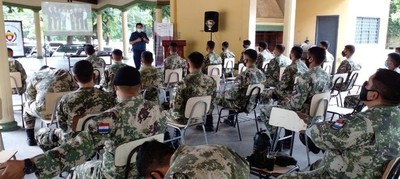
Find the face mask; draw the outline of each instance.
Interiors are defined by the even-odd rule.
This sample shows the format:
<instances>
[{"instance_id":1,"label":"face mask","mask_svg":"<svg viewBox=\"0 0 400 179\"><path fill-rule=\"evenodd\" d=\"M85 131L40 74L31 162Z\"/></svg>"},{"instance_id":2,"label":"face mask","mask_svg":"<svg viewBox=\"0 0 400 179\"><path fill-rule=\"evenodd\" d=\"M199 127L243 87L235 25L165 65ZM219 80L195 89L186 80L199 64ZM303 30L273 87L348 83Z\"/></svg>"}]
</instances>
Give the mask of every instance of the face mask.
<instances>
[{"instance_id":1,"label":"face mask","mask_svg":"<svg viewBox=\"0 0 400 179\"><path fill-rule=\"evenodd\" d=\"M245 44L244 46L243 44L243 48L246 48Z\"/></svg>"},{"instance_id":2,"label":"face mask","mask_svg":"<svg viewBox=\"0 0 400 179\"><path fill-rule=\"evenodd\" d=\"M141 29L137 29L137 32L141 33L143 30Z\"/></svg>"},{"instance_id":3,"label":"face mask","mask_svg":"<svg viewBox=\"0 0 400 179\"><path fill-rule=\"evenodd\" d=\"M374 90L370 90L366 89L366 86L368 82L366 81L365 81L361 88L360 95L360 100L363 101L371 101L373 100L368 100L367 97L367 95L369 91L377 92L379 91Z\"/></svg>"},{"instance_id":4,"label":"face mask","mask_svg":"<svg viewBox=\"0 0 400 179\"><path fill-rule=\"evenodd\" d=\"M385 62L385 67L388 68L389 68L389 65L387 59Z\"/></svg>"},{"instance_id":5,"label":"face mask","mask_svg":"<svg viewBox=\"0 0 400 179\"><path fill-rule=\"evenodd\" d=\"M225 51L225 48L222 48L222 51Z\"/></svg>"},{"instance_id":6,"label":"face mask","mask_svg":"<svg viewBox=\"0 0 400 179\"><path fill-rule=\"evenodd\" d=\"M344 51L342 51L341 54L344 58L346 55Z\"/></svg>"},{"instance_id":7,"label":"face mask","mask_svg":"<svg viewBox=\"0 0 400 179\"><path fill-rule=\"evenodd\" d=\"M257 51L262 52L262 49L260 48L257 49L259 50Z\"/></svg>"}]
</instances>

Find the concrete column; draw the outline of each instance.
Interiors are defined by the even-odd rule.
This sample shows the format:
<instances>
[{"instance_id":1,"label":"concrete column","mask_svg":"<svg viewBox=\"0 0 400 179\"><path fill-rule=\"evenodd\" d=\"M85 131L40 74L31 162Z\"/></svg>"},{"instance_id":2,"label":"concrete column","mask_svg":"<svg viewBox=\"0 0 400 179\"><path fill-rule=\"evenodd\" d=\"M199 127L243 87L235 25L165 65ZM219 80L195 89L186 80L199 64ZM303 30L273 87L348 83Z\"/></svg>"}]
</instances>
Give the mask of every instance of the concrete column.
<instances>
[{"instance_id":1,"label":"concrete column","mask_svg":"<svg viewBox=\"0 0 400 179\"><path fill-rule=\"evenodd\" d=\"M122 20L122 24L123 40L123 54L124 58L128 58L129 46L130 45L129 42L128 25L128 21L127 12L128 11L124 10L122 11L121 12Z\"/></svg>"},{"instance_id":2,"label":"concrete column","mask_svg":"<svg viewBox=\"0 0 400 179\"><path fill-rule=\"evenodd\" d=\"M155 10L155 22L158 23L162 23L162 17L163 19L162 14L162 6L157 6Z\"/></svg>"},{"instance_id":3,"label":"concrete column","mask_svg":"<svg viewBox=\"0 0 400 179\"><path fill-rule=\"evenodd\" d=\"M294 44L294 36L295 24L296 4L296 0L285 0L284 20L283 35L283 44L285 45L286 49L284 53L285 56L289 57L290 52L289 48L290 50Z\"/></svg>"},{"instance_id":4,"label":"concrete column","mask_svg":"<svg viewBox=\"0 0 400 179\"><path fill-rule=\"evenodd\" d=\"M11 87L9 71L9 66L8 61L3 59L7 59L7 57L6 44L4 40L0 42L0 58L4 60L0 60L0 89L1 109L2 116L0 116L0 125L3 129L5 131L9 131L18 129L18 126L16 120L15 122L12 100L11 91ZM4 21L3 8L0 8L0 34L5 34ZM0 0L0 5L3 5L3 0Z\"/></svg>"},{"instance_id":5,"label":"concrete column","mask_svg":"<svg viewBox=\"0 0 400 179\"><path fill-rule=\"evenodd\" d=\"M177 9L177 0L170 0L170 22L172 23L173 27L173 39L177 39L181 38L177 36L177 23L176 25L177 18L177 14L176 16L177 12L176 13Z\"/></svg>"},{"instance_id":6,"label":"concrete column","mask_svg":"<svg viewBox=\"0 0 400 179\"><path fill-rule=\"evenodd\" d=\"M102 19L102 13L100 10L97 14L97 32L98 46L99 50L103 50L103 34Z\"/></svg>"},{"instance_id":7,"label":"concrete column","mask_svg":"<svg viewBox=\"0 0 400 179\"><path fill-rule=\"evenodd\" d=\"M35 32L36 40L36 46L37 54L37 58L43 58L43 46L41 32L40 22L40 18L39 11L35 10L34 13Z\"/></svg>"}]
</instances>

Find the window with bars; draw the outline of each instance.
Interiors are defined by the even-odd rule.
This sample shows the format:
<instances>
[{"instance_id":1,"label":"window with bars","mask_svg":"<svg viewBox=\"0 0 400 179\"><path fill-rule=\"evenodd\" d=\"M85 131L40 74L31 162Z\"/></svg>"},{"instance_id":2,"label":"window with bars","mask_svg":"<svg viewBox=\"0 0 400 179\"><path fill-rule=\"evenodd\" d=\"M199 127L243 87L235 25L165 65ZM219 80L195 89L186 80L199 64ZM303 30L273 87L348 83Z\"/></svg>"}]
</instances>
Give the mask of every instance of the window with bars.
<instances>
[{"instance_id":1,"label":"window with bars","mask_svg":"<svg viewBox=\"0 0 400 179\"><path fill-rule=\"evenodd\" d=\"M379 32L380 22L380 18L371 18L361 17L357 17L356 29L355 36L355 43L358 44L377 44L379 39Z\"/></svg>"}]
</instances>

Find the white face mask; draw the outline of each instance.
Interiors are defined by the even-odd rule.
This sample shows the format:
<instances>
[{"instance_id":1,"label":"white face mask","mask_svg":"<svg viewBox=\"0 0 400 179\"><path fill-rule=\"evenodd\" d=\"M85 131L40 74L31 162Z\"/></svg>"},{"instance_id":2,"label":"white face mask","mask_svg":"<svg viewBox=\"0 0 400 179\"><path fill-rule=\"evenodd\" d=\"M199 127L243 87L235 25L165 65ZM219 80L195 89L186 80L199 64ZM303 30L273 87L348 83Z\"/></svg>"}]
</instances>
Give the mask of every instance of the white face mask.
<instances>
[{"instance_id":1,"label":"white face mask","mask_svg":"<svg viewBox=\"0 0 400 179\"><path fill-rule=\"evenodd\" d=\"M142 29L137 29L137 33L138 31L139 33L143 31Z\"/></svg>"}]
</instances>

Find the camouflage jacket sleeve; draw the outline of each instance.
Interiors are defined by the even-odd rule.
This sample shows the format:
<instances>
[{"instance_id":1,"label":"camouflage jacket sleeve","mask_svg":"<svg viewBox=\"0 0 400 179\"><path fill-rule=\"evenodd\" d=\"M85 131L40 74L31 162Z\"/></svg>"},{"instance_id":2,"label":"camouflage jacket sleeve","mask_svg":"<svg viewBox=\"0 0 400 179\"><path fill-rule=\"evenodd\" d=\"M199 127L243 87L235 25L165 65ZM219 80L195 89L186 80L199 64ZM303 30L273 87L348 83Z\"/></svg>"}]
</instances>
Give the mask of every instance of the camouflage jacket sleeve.
<instances>
[{"instance_id":1,"label":"camouflage jacket sleeve","mask_svg":"<svg viewBox=\"0 0 400 179\"><path fill-rule=\"evenodd\" d=\"M69 140L65 143L58 147L32 158L33 161L37 169L35 173L38 178L52 178L63 171L71 169L71 168L83 163L94 153L98 143L95 142L89 132L85 131L79 133L75 133L72 140Z\"/></svg>"},{"instance_id":2,"label":"camouflage jacket sleeve","mask_svg":"<svg viewBox=\"0 0 400 179\"><path fill-rule=\"evenodd\" d=\"M27 86L26 95L28 104L30 104L36 100L37 91L35 87L35 80L33 77L29 82Z\"/></svg>"},{"instance_id":3,"label":"camouflage jacket sleeve","mask_svg":"<svg viewBox=\"0 0 400 179\"><path fill-rule=\"evenodd\" d=\"M280 69L278 61L274 58L275 59L272 59L268 65L267 70L265 73L266 79L265 84L271 86L275 86L276 84L279 80L279 71Z\"/></svg>"},{"instance_id":4,"label":"camouflage jacket sleeve","mask_svg":"<svg viewBox=\"0 0 400 179\"><path fill-rule=\"evenodd\" d=\"M15 64L17 69L17 71L21 73L21 78L23 84L24 82L25 86L26 84L27 75L25 70L22 65L19 61L15 60Z\"/></svg>"},{"instance_id":5,"label":"camouflage jacket sleeve","mask_svg":"<svg viewBox=\"0 0 400 179\"><path fill-rule=\"evenodd\" d=\"M343 73L347 73L351 71L351 66L347 60L344 60L344 62L343 60L337 70L338 75L339 74Z\"/></svg>"},{"instance_id":6,"label":"camouflage jacket sleeve","mask_svg":"<svg viewBox=\"0 0 400 179\"><path fill-rule=\"evenodd\" d=\"M340 119L338 120L344 123L343 127L333 127L333 122L327 122L317 123L311 127L311 136L315 144L319 147L325 150L338 151L344 151L347 149L364 145L372 141L368 140L371 139L373 135L373 131L372 124L366 122L364 118L368 116L351 116L346 119Z\"/></svg>"},{"instance_id":7,"label":"camouflage jacket sleeve","mask_svg":"<svg viewBox=\"0 0 400 179\"><path fill-rule=\"evenodd\" d=\"M64 132L67 132L68 128L68 114L69 112L68 107L66 102L67 98L67 96L63 96L58 105L56 111L56 117L60 127Z\"/></svg>"},{"instance_id":8,"label":"camouflage jacket sleeve","mask_svg":"<svg viewBox=\"0 0 400 179\"><path fill-rule=\"evenodd\" d=\"M204 58L204 62L202 68L202 70L203 74L207 74L207 68L210 64L210 59L209 55L206 55Z\"/></svg>"},{"instance_id":9,"label":"camouflage jacket sleeve","mask_svg":"<svg viewBox=\"0 0 400 179\"><path fill-rule=\"evenodd\" d=\"M180 113L178 114L183 114L185 109L184 102L188 100L188 98L185 92L186 85L185 84L183 81L181 81L178 86L174 101L174 103L173 107L174 111Z\"/></svg>"},{"instance_id":10,"label":"camouflage jacket sleeve","mask_svg":"<svg viewBox=\"0 0 400 179\"><path fill-rule=\"evenodd\" d=\"M266 59L264 57L261 53L259 53L256 60L256 66L258 69L262 69L263 67L263 63Z\"/></svg>"},{"instance_id":11,"label":"camouflage jacket sleeve","mask_svg":"<svg viewBox=\"0 0 400 179\"><path fill-rule=\"evenodd\" d=\"M309 77L305 76L307 77L299 78L296 87L296 94L293 96L292 97L286 108L292 110L296 111L300 111L303 105L306 101L308 97L310 89L311 88L309 84Z\"/></svg>"},{"instance_id":12,"label":"camouflage jacket sleeve","mask_svg":"<svg viewBox=\"0 0 400 179\"><path fill-rule=\"evenodd\" d=\"M297 73L297 69L296 66L288 66L284 71L282 75L282 78L280 82L279 83L279 90L283 92L293 91L293 87L296 73Z\"/></svg>"},{"instance_id":13,"label":"camouflage jacket sleeve","mask_svg":"<svg viewBox=\"0 0 400 179\"><path fill-rule=\"evenodd\" d=\"M108 89L108 85L110 80L109 75L110 71L111 71L110 67L106 67L106 68L103 74L102 74L100 83L101 87Z\"/></svg>"}]
</instances>

